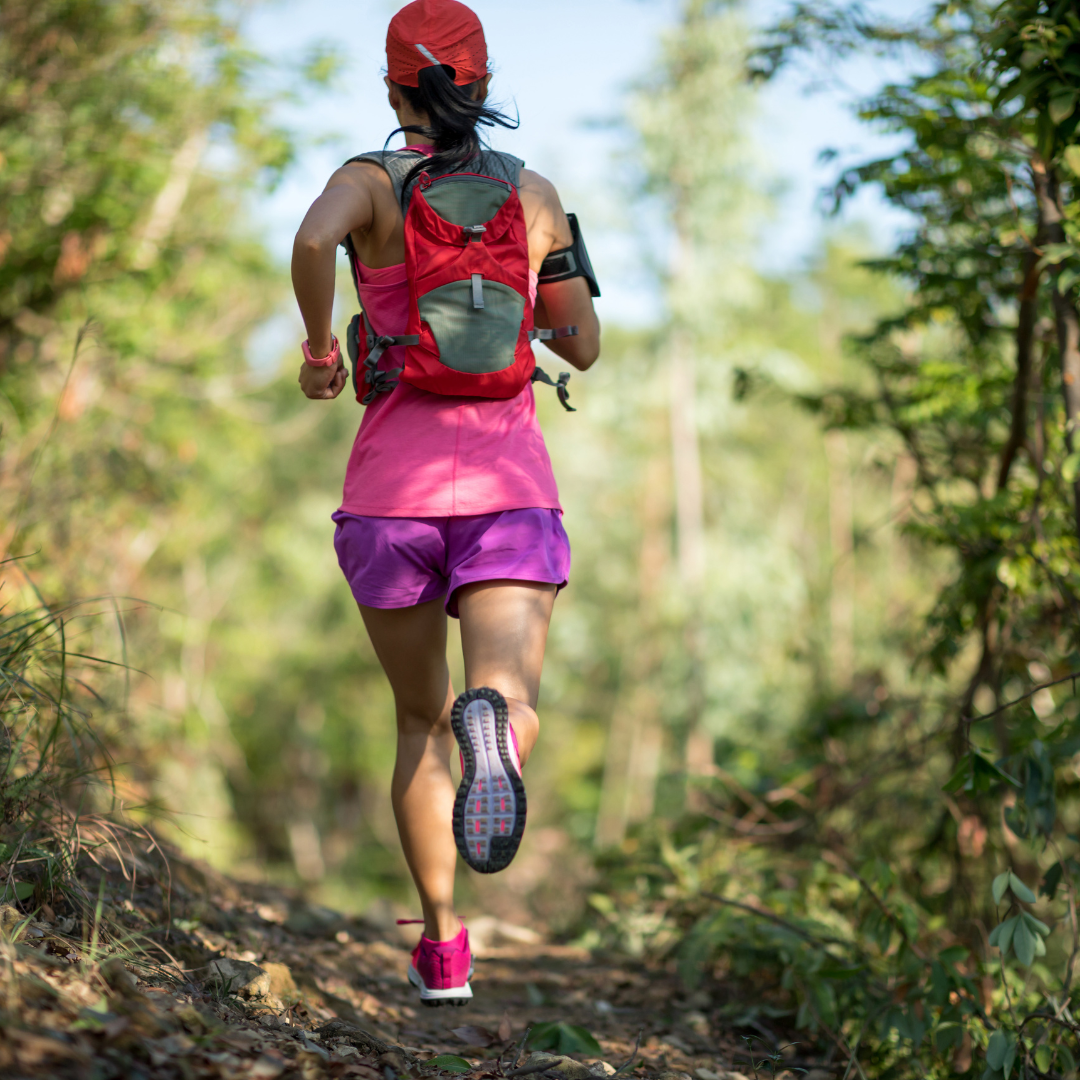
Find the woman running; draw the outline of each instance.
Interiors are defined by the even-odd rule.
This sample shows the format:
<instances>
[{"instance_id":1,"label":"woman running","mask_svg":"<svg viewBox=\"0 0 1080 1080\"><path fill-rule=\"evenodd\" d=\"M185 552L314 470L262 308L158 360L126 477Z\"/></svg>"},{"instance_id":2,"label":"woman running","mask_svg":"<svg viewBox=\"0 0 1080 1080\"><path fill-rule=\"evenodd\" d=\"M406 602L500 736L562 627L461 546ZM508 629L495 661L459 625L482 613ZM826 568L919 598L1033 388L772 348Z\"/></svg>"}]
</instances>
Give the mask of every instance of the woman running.
<instances>
[{"instance_id":1,"label":"woman running","mask_svg":"<svg viewBox=\"0 0 1080 1080\"><path fill-rule=\"evenodd\" d=\"M580 371L589 368L599 354L599 327L591 299L597 294L583 246L552 185L513 157L482 149L477 126L517 126L485 103L490 79L483 28L473 11L455 0L416 0L395 15L387 34L388 98L406 142L403 150L360 155L334 173L296 235L292 265L294 289L308 334L299 381L308 398L335 399L349 382L331 326L337 245L346 245L364 314L353 323L354 386L367 407L349 459L335 538L338 559L395 696L398 735L392 799L402 846L422 904L424 929L408 973L425 1005L463 1004L472 997L469 937L454 908L456 853L483 873L505 868L518 848L526 816L521 773L540 731L536 709L547 631L556 593L568 582L570 554L552 469L536 417L532 383L531 342L535 337ZM447 615L459 618L467 689L455 700L446 660ZM456 739L464 774L456 795L449 765Z\"/></svg>"}]
</instances>

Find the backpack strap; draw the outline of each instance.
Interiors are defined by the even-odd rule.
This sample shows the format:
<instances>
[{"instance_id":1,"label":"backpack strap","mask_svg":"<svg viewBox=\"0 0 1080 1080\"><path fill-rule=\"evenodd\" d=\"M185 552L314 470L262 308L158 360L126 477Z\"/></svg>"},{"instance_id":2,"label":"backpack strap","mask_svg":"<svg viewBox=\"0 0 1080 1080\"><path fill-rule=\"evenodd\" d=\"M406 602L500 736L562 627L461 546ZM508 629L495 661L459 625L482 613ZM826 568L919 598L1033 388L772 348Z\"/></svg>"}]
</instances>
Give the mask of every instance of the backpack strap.
<instances>
[{"instance_id":1,"label":"backpack strap","mask_svg":"<svg viewBox=\"0 0 1080 1080\"><path fill-rule=\"evenodd\" d=\"M571 376L569 372L561 372L557 381L552 380L550 376L540 367L535 367L530 382L541 382L555 388L560 402L566 411L574 412L576 409L568 404L569 393L567 384Z\"/></svg>"},{"instance_id":2,"label":"backpack strap","mask_svg":"<svg viewBox=\"0 0 1080 1080\"><path fill-rule=\"evenodd\" d=\"M399 205L402 201L402 192L405 178L420 158L430 156L421 152L405 147L395 151L375 151L362 153L347 160L344 164L355 162L370 161L382 167L389 174ZM481 173L510 183L517 189L520 171L524 166L524 161L512 155L483 149L475 160L462 167L459 171ZM406 210L414 188L412 183L404 201ZM445 174L438 170L432 178Z\"/></svg>"},{"instance_id":3,"label":"backpack strap","mask_svg":"<svg viewBox=\"0 0 1080 1080\"><path fill-rule=\"evenodd\" d=\"M401 368L384 371L379 370L377 365L386 349L396 346L418 345L420 340L418 335L376 335L365 313L361 312L352 318L347 336L348 353L352 362L352 380L355 393L359 396L360 388L360 371L363 370L363 381L370 389L361 400L364 405L370 404L378 394L391 392L397 385L397 376L403 372ZM363 364L359 365L359 340L362 332L365 337L368 352Z\"/></svg>"},{"instance_id":4,"label":"backpack strap","mask_svg":"<svg viewBox=\"0 0 1080 1080\"><path fill-rule=\"evenodd\" d=\"M524 166L524 161L512 155L496 151L482 150L479 156L479 161L463 167L462 171L477 172L510 183L516 190L519 184L520 171Z\"/></svg>"}]
</instances>

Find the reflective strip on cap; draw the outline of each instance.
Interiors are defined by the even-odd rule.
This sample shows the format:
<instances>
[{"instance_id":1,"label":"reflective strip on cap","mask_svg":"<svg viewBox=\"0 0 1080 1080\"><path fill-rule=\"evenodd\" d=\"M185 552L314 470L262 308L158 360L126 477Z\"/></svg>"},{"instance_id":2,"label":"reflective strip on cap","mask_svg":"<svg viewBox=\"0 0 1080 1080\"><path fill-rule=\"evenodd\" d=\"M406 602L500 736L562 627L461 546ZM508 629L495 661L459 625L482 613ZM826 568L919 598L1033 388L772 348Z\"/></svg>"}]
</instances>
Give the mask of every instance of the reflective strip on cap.
<instances>
[{"instance_id":1,"label":"reflective strip on cap","mask_svg":"<svg viewBox=\"0 0 1080 1080\"><path fill-rule=\"evenodd\" d=\"M417 43L415 46L418 51L429 60L430 60L432 64L442 66L441 63L424 45Z\"/></svg>"}]
</instances>

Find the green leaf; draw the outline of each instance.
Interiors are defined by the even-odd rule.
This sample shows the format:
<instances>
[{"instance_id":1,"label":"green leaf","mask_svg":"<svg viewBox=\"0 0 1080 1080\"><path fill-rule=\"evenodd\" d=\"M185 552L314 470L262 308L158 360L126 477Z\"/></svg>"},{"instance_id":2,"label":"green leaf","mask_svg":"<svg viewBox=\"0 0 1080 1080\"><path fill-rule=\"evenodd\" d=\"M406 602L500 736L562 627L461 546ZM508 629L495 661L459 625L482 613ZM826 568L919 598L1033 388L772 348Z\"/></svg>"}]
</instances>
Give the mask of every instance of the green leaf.
<instances>
[{"instance_id":1,"label":"green leaf","mask_svg":"<svg viewBox=\"0 0 1080 1080\"><path fill-rule=\"evenodd\" d=\"M1064 1073L1070 1073L1076 1069L1076 1064L1072 1054L1067 1045L1061 1043L1057 1048L1056 1054L1057 1062L1060 1071Z\"/></svg>"},{"instance_id":2,"label":"green leaf","mask_svg":"<svg viewBox=\"0 0 1080 1080\"><path fill-rule=\"evenodd\" d=\"M1053 900L1062 879L1064 873L1064 869L1060 860L1048 869L1039 888L1039 892L1048 899Z\"/></svg>"},{"instance_id":3,"label":"green leaf","mask_svg":"<svg viewBox=\"0 0 1080 1080\"><path fill-rule=\"evenodd\" d=\"M1009 1076L1017 1055L1018 1045L1016 1038L1011 1032L1006 1035L1008 1043L1005 1053L1002 1068L1004 1074L1005 1080L1008 1080Z\"/></svg>"},{"instance_id":4,"label":"green leaf","mask_svg":"<svg viewBox=\"0 0 1080 1080\"><path fill-rule=\"evenodd\" d=\"M1034 1057L1037 1069L1042 1073L1048 1072L1051 1064L1051 1048L1046 1044L1042 1044L1036 1049Z\"/></svg>"},{"instance_id":5,"label":"green leaf","mask_svg":"<svg viewBox=\"0 0 1080 1080\"><path fill-rule=\"evenodd\" d=\"M1015 929L1019 921L1019 916L1014 916L1001 924L996 929L998 933L996 944L1001 951L1003 960L1008 953Z\"/></svg>"},{"instance_id":6,"label":"green leaf","mask_svg":"<svg viewBox=\"0 0 1080 1080\"><path fill-rule=\"evenodd\" d=\"M9 844L0 842L0 862L3 862L10 858L14 850L15 850L13 846Z\"/></svg>"},{"instance_id":7,"label":"green leaf","mask_svg":"<svg viewBox=\"0 0 1080 1080\"><path fill-rule=\"evenodd\" d=\"M987 1062L992 1069L1000 1070L1003 1064L1006 1051L1008 1047L1008 1042L1005 1032L999 1029L994 1031L990 1037L987 1048Z\"/></svg>"},{"instance_id":8,"label":"green leaf","mask_svg":"<svg viewBox=\"0 0 1080 1080\"><path fill-rule=\"evenodd\" d=\"M465 1059L451 1054L441 1054L428 1060L425 1064L436 1068L440 1071L455 1073L469 1072L472 1068L471 1063Z\"/></svg>"},{"instance_id":9,"label":"green leaf","mask_svg":"<svg viewBox=\"0 0 1080 1080\"><path fill-rule=\"evenodd\" d=\"M543 1050L564 1054L582 1053L587 1054L600 1054L602 1051L597 1041L588 1030L582 1027L567 1024L561 1021L554 1021L533 1026L525 1045L530 1049Z\"/></svg>"},{"instance_id":10,"label":"green leaf","mask_svg":"<svg viewBox=\"0 0 1080 1080\"><path fill-rule=\"evenodd\" d=\"M1066 483L1072 483L1075 479L1080 468L1080 452L1074 452L1065 458L1060 469L1060 474Z\"/></svg>"},{"instance_id":11,"label":"green leaf","mask_svg":"<svg viewBox=\"0 0 1080 1080\"><path fill-rule=\"evenodd\" d=\"M1033 932L1044 936L1049 935L1050 929L1047 925L1039 920L1028 912L1024 912L1022 916L1023 920Z\"/></svg>"},{"instance_id":12,"label":"green leaf","mask_svg":"<svg viewBox=\"0 0 1080 1080\"><path fill-rule=\"evenodd\" d=\"M1076 91L1067 91L1050 98L1048 110L1051 121L1055 124L1061 124L1072 115L1076 105L1077 95Z\"/></svg>"},{"instance_id":13,"label":"green leaf","mask_svg":"<svg viewBox=\"0 0 1080 1080\"><path fill-rule=\"evenodd\" d=\"M969 782L971 774L970 759L966 757L960 764L952 776L943 786L942 790L948 793L955 793L965 788Z\"/></svg>"},{"instance_id":14,"label":"green leaf","mask_svg":"<svg viewBox=\"0 0 1080 1080\"><path fill-rule=\"evenodd\" d=\"M27 900L33 896L35 885L30 882L14 882L10 887L14 893L15 897L21 901Z\"/></svg>"},{"instance_id":15,"label":"green leaf","mask_svg":"<svg viewBox=\"0 0 1080 1080\"><path fill-rule=\"evenodd\" d=\"M864 972L866 968L862 966L849 966L836 961L826 961L821 967L817 969L816 974L819 978L839 979L840 980L852 978Z\"/></svg>"},{"instance_id":16,"label":"green leaf","mask_svg":"<svg viewBox=\"0 0 1080 1080\"><path fill-rule=\"evenodd\" d=\"M1019 961L1026 967L1030 967L1035 957L1036 937L1028 927L1026 923L1018 919L1012 942L1015 953Z\"/></svg>"},{"instance_id":17,"label":"green leaf","mask_svg":"<svg viewBox=\"0 0 1080 1080\"><path fill-rule=\"evenodd\" d=\"M939 1051L945 1051L960 1044L963 1038L963 1028L959 1023L950 1021L939 1025L934 1037L935 1045Z\"/></svg>"},{"instance_id":18,"label":"green leaf","mask_svg":"<svg viewBox=\"0 0 1080 1080\"><path fill-rule=\"evenodd\" d=\"M1063 152L1062 156L1066 165L1076 177L1080 177L1080 145L1073 145L1066 148Z\"/></svg>"},{"instance_id":19,"label":"green leaf","mask_svg":"<svg viewBox=\"0 0 1080 1080\"><path fill-rule=\"evenodd\" d=\"M1017 898L1027 903L1034 903L1036 900L1036 896L1026 884L1014 873L1010 871L1009 876L1009 884L1012 891Z\"/></svg>"},{"instance_id":20,"label":"green leaf","mask_svg":"<svg viewBox=\"0 0 1080 1080\"><path fill-rule=\"evenodd\" d=\"M1008 887L1010 872L1006 870L999 874L993 879L992 886L992 894L995 904L1000 904L1005 892Z\"/></svg>"},{"instance_id":21,"label":"green leaf","mask_svg":"<svg viewBox=\"0 0 1080 1080\"><path fill-rule=\"evenodd\" d=\"M969 954L969 950L965 947L961 945L956 945L942 950L938 955L938 959L944 964L955 965L965 960Z\"/></svg>"}]
</instances>

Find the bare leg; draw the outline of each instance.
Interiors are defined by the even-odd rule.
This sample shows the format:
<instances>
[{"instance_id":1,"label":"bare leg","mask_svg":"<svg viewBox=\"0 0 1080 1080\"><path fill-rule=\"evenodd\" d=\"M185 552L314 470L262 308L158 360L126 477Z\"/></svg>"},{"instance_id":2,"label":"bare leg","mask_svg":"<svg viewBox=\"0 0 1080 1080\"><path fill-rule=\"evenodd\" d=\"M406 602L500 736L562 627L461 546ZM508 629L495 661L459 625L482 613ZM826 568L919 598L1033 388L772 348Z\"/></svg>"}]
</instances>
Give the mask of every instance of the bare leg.
<instances>
[{"instance_id":1,"label":"bare leg","mask_svg":"<svg viewBox=\"0 0 1080 1080\"><path fill-rule=\"evenodd\" d=\"M507 701L510 721L517 737L522 766L534 748L539 732L539 722L536 711L547 633L557 587L544 583L496 580L463 586L457 593L467 689L486 686L499 691Z\"/></svg>"},{"instance_id":2,"label":"bare leg","mask_svg":"<svg viewBox=\"0 0 1080 1080\"><path fill-rule=\"evenodd\" d=\"M455 743L449 722L453 696L446 659L447 617L440 599L405 609L379 609L362 606L360 610L377 655L389 679L395 698L397 721L397 756L392 783L392 801L403 850L421 901L427 938L438 941L454 938L461 927L452 905L457 853L452 831L452 813L455 790L448 762Z\"/></svg>"}]
</instances>

